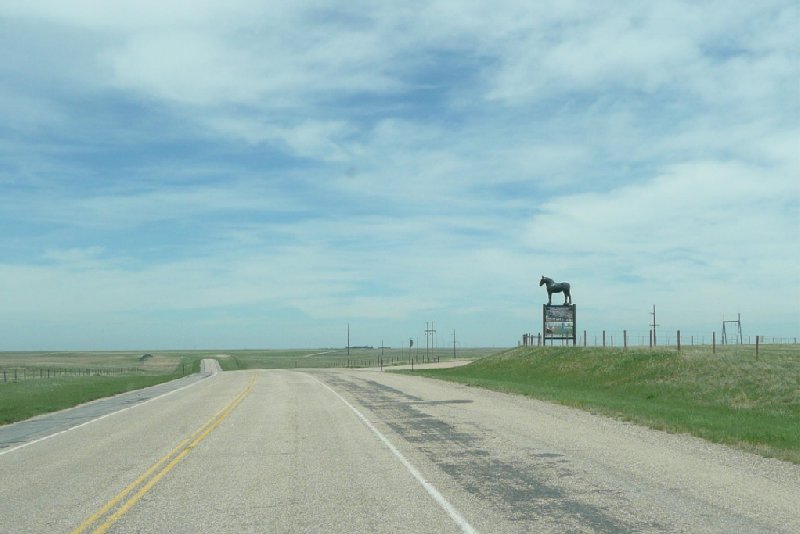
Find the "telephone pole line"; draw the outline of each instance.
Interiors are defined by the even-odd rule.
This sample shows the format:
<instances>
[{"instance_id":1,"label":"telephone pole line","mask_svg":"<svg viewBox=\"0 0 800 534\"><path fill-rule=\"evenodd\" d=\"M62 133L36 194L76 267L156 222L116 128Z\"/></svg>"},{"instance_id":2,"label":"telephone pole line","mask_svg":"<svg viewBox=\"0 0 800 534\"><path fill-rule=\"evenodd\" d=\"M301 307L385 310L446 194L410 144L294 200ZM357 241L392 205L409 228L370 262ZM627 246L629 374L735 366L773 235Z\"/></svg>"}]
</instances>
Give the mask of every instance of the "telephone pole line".
<instances>
[{"instance_id":1,"label":"telephone pole line","mask_svg":"<svg viewBox=\"0 0 800 534\"><path fill-rule=\"evenodd\" d=\"M657 324L656 323L656 308L654 304L653 306L653 310L651 314L653 317L653 321L651 325L649 325L652 326L653 343L653 347L657 345L656 338L656 327L661 325Z\"/></svg>"},{"instance_id":2,"label":"telephone pole line","mask_svg":"<svg viewBox=\"0 0 800 534\"><path fill-rule=\"evenodd\" d=\"M429 347L433 339L432 339L435 335L436 331L432 322L430 324L426 321L426 331L425 329L426 336L426 358L429 358Z\"/></svg>"}]
</instances>

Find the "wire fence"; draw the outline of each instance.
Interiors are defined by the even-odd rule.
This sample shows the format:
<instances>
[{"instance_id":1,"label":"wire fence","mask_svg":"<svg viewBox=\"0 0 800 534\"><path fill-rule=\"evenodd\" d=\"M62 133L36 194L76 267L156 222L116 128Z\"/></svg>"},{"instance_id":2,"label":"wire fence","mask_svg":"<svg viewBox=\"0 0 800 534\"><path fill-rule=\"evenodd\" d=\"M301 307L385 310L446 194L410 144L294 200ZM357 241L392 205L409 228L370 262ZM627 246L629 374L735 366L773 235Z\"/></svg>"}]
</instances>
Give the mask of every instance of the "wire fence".
<instances>
[{"instance_id":1,"label":"wire fence","mask_svg":"<svg viewBox=\"0 0 800 534\"><path fill-rule=\"evenodd\" d=\"M11 383L37 379L44 379L64 377L112 376L117 376L133 374L140 374L144 371L138 368L71 368L67 367L55 368L33 367L6 367L0 369L0 383Z\"/></svg>"},{"instance_id":2,"label":"wire fence","mask_svg":"<svg viewBox=\"0 0 800 534\"><path fill-rule=\"evenodd\" d=\"M746 336L728 335L724 337L719 333L714 331L707 333L696 332L688 333L679 330L668 332L662 331L650 332L620 330L585 331L576 333L574 342L575 346L588 347L617 348L636 347L665 347L678 348L688 346L761 345L797 345L799 337L757 336ZM562 339L563 336L553 338L540 334L523 334L520 345L543 346L573 346L573 339Z\"/></svg>"},{"instance_id":3,"label":"wire fence","mask_svg":"<svg viewBox=\"0 0 800 534\"><path fill-rule=\"evenodd\" d=\"M294 368L341 368L345 369L366 368L380 368L402 366L411 366L429 363L439 363L441 359L441 354L432 354L424 355L413 355L409 357L388 357L358 358L350 358L324 362L313 363L300 360L294 360Z\"/></svg>"}]
</instances>

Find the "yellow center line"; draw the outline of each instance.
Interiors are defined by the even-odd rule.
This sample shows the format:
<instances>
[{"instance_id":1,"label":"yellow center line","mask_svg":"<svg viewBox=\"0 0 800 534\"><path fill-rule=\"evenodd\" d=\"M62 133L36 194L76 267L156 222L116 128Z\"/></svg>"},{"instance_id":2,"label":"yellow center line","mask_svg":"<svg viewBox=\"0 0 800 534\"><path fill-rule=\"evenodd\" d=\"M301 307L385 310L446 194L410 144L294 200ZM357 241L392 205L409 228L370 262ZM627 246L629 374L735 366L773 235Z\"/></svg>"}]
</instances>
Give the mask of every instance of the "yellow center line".
<instances>
[{"instance_id":1,"label":"yellow center line","mask_svg":"<svg viewBox=\"0 0 800 534\"><path fill-rule=\"evenodd\" d=\"M238 406L252 390L256 377L251 377L247 385L231 402L205 423L149 468L140 476L127 486L99 510L85 520L73 530L71 534L83 534L92 525L96 523L113 509L139 486L137 491L101 524L93 530L93 534L101 534L105 532L117 521L151 489L159 481L170 471Z\"/></svg>"}]
</instances>

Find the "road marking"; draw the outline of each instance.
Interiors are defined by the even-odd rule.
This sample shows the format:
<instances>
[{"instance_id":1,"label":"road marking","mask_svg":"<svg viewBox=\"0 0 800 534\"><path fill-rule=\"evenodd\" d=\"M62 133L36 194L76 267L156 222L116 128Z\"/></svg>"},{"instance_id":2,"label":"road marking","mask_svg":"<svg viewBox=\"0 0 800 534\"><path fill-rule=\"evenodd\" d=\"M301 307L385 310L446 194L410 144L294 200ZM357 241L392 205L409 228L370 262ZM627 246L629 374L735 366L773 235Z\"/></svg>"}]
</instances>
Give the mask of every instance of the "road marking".
<instances>
[{"instance_id":1,"label":"road marking","mask_svg":"<svg viewBox=\"0 0 800 534\"><path fill-rule=\"evenodd\" d=\"M103 534L126 513L151 489L219 425L251 392L255 381L255 377L251 377L247 385L234 399L187 438L183 440L167 454L161 458L96 512L89 517L73 530L71 534L82 534L105 517L104 521L92 530L93 534Z\"/></svg>"},{"instance_id":2,"label":"road marking","mask_svg":"<svg viewBox=\"0 0 800 534\"><path fill-rule=\"evenodd\" d=\"M423 476L383 434L356 408L336 391L329 386L312 375L304 373L333 393L337 397L354 412L357 416L387 447L398 459L415 479L423 486L428 493L448 514L460 528L465 533L472 534L477 532L452 504L428 481Z\"/></svg>"},{"instance_id":3,"label":"road marking","mask_svg":"<svg viewBox=\"0 0 800 534\"><path fill-rule=\"evenodd\" d=\"M104 419L111 416L119 414L173 394L203 382L206 379L201 379L174 390L169 391L163 394L113 412L108 413L66 429L10 448L0 450L0 456L7 454L66 433L80 428ZM216 373L210 375L213 377Z\"/></svg>"}]
</instances>

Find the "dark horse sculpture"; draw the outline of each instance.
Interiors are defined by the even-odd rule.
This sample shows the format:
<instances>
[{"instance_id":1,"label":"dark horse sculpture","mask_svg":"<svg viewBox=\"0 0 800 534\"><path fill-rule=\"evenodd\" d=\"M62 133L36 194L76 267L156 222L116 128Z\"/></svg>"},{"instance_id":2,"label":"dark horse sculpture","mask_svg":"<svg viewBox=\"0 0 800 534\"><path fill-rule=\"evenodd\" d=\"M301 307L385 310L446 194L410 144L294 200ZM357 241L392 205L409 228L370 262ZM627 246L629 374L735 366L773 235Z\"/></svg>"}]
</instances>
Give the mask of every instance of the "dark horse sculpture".
<instances>
[{"instance_id":1,"label":"dark horse sculpture","mask_svg":"<svg viewBox=\"0 0 800 534\"><path fill-rule=\"evenodd\" d=\"M550 305L553 292L554 293L564 293L565 300L564 302L565 306L567 303L572 304L570 292L570 284L565 282L560 283L556 283L548 277L542 276L539 286L546 285L548 296L548 305Z\"/></svg>"}]
</instances>

